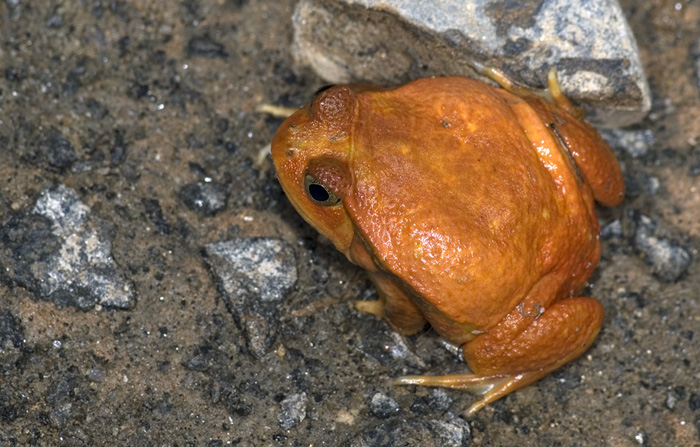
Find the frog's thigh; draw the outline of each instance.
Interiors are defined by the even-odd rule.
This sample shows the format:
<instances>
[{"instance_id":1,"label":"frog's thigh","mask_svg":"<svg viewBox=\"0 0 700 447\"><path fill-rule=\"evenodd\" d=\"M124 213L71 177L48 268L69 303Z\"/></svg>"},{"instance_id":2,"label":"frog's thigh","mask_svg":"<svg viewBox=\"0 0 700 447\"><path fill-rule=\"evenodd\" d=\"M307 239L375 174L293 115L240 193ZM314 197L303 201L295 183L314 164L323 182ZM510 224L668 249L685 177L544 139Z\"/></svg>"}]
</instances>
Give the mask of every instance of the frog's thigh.
<instances>
[{"instance_id":1,"label":"frog's thigh","mask_svg":"<svg viewBox=\"0 0 700 447\"><path fill-rule=\"evenodd\" d=\"M426 325L426 320L421 311L410 298L391 277L379 272L368 273L378 291L380 299L379 301L360 301L356 302L355 306L358 310L374 314L384 319L397 331L405 335L409 335L419 331Z\"/></svg>"},{"instance_id":2,"label":"frog's thigh","mask_svg":"<svg viewBox=\"0 0 700 447\"><path fill-rule=\"evenodd\" d=\"M594 298L579 297L564 299L554 304L537 317L532 315L532 323L523 331L508 343L492 339L487 333L465 346L465 358L473 371L480 375L500 374L513 375L525 372L537 371L538 375L533 381L579 356L589 347L597 335L603 322L604 312L601 303Z\"/></svg>"},{"instance_id":3,"label":"frog's thigh","mask_svg":"<svg viewBox=\"0 0 700 447\"><path fill-rule=\"evenodd\" d=\"M574 159L579 170L592 190L595 200L606 206L614 206L620 203L624 195L624 180L614 153L598 132L585 122L578 120L564 112L552 110L546 112L542 110L542 104L537 105L530 103L542 119L549 123L549 127L562 145Z\"/></svg>"},{"instance_id":4,"label":"frog's thigh","mask_svg":"<svg viewBox=\"0 0 700 447\"><path fill-rule=\"evenodd\" d=\"M557 144L566 155L576 164L572 167L591 188L595 200L606 206L613 206L619 204L624 194L624 181L617 161L613 152L600 135L586 122L578 119L570 113L563 109L555 107L540 98L534 97L527 97L525 101L512 105L511 109L516 113L521 124L530 131L532 144L539 144L539 135L545 132L549 133L553 140L551 144Z\"/></svg>"}]
</instances>

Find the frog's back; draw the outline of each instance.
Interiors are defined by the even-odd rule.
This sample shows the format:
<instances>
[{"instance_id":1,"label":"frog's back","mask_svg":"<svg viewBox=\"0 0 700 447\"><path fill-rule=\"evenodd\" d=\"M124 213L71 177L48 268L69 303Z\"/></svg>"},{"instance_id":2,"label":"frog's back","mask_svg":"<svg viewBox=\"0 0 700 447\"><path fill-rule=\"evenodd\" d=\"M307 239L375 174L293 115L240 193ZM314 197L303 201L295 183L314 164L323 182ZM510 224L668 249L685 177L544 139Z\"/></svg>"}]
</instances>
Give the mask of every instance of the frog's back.
<instances>
[{"instance_id":1,"label":"frog's back","mask_svg":"<svg viewBox=\"0 0 700 447\"><path fill-rule=\"evenodd\" d=\"M541 162L505 99L483 84L463 78L437 78L421 80L391 91L361 94L353 138L352 170L355 176L355 185L345 204L378 263L407 286L421 306L434 308L451 319L481 327L491 327L514 307L555 262L550 232L565 231L562 207L555 182Z\"/></svg>"}]
</instances>

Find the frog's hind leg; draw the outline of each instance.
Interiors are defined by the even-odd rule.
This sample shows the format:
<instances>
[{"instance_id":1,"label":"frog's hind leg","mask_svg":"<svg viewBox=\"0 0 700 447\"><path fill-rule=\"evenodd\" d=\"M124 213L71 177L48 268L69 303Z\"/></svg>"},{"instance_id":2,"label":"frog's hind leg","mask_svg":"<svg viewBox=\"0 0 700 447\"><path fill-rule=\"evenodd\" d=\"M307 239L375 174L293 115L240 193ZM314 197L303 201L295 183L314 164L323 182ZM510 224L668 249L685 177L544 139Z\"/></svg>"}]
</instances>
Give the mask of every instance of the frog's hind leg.
<instances>
[{"instance_id":1,"label":"frog's hind leg","mask_svg":"<svg viewBox=\"0 0 700 447\"><path fill-rule=\"evenodd\" d=\"M573 105L563 93L559 85L556 69L550 68L547 78L547 88L541 89L531 88L516 82L500 70L472 61L471 65L479 73L493 80L506 90L524 99L547 127L561 146L575 162L575 166L592 190L595 200L606 206L614 206L620 203L624 196L624 180L615 156L607 144L594 128L583 120L583 110Z\"/></svg>"},{"instance_id":2,"label":"frog's hind leg","mask_svg":"<svg viewBox=\"0 0 700 447\"><path fill-rule=\"evenodd\" d=\"M474 373L439 376L411 376L398 378L395 383L446 387L466 390L484 396L466 411L469 416L487 404L517 389L532 383L579 356L588 349L597 335L603 320L603 309L599 302L592 298L579 297L564 299L557 302L547 309L532 315L525 314L518 308L498 326L491 331L478 337L464 347L465 359ZM511 337L509 328L523 325L525 329Z\"/></svg>"}]
</instances>

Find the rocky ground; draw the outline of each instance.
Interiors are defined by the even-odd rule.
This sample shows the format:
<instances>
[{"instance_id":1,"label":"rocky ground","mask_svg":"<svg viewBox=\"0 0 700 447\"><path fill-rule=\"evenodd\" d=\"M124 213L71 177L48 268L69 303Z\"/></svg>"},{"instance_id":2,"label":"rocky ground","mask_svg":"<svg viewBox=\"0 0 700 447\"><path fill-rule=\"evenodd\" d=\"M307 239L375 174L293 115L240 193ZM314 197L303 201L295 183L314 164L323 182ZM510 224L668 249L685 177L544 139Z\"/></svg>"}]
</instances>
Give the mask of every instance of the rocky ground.
<instances>
[{"instance_id":1,"label":"rocky ground","mask_svg":"<svg viewBox=\"0 0 700 447\"><path fill-rule=\"evenodd\" d=\"M700 446L700 263L695 262L700 244L700 3L691 1L621 2L637 39L653 97L652 112L637 126L604 132L623 165L628 191L623 205L599 212L603 228L603 258L589 290L606 306L605 326L595 344L583 357L529 387L515 392L466 420L461 415L474 398L460 391L390 386L388 379L404 373L447 373L466 369L432 331L402 340L383 323L353 310L351 300L377 297L367 279L301 220L283 195L264 150L280 121L254 112L261 101L298 107L324 82L293 62L290 49L293 1L199 0L179 2L6 0L0 4L0 394L0 446L107 445L208 446L483 446Z\"/></svg>"}]
</instances>

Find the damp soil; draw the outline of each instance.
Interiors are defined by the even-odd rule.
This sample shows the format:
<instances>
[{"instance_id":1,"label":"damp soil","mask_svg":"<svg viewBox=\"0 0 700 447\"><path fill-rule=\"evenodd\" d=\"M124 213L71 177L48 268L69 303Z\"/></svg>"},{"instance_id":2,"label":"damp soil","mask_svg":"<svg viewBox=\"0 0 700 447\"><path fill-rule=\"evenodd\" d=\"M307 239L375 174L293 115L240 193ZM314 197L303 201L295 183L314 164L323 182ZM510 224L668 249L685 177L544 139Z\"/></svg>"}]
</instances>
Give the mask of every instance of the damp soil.
<instances>
[{"instance_id":1,"label":"damp soil","mask_svg":"<svg viewBox=\"0 0 700 447\"><path fill-rule=\"evenodd\" d=\"M265 150L281 120L254 111L261 102L300 107L325 82L295 65L290 53L292 0L87 1L7 0L0 4L0 283L0 446L156 445L161 446L397 446L412 445L629 446L700 446L700 265L700 159L700 3L689 1L621 1L636 38L653 93L653 109L643 123L608 136L624 170L629 192L622 206L599 210L604 231L602 260L589 290L606 308L605 326L588 353L545 378L494 403L466 421L461 415L475 397L460 391L391 386L388 379L404 373L465 371L466 367L431 330L402 340L382 322L353 310L352 300L377 298L367 278L297 216L281 190ZM117 307L84 289L85 301L73 302L70 293L42 294L50 247L72 247L53 240L46 219L33 212L40 200L55 190L71 190L88 210L97 234L111 242L111 265L134 295ZM277 240L291 251L297 281L272 312L264 315L266 343L252 350L247 317L239 316L206 258L205 247L224 240Z\"/></svg>"}]
</instances>

